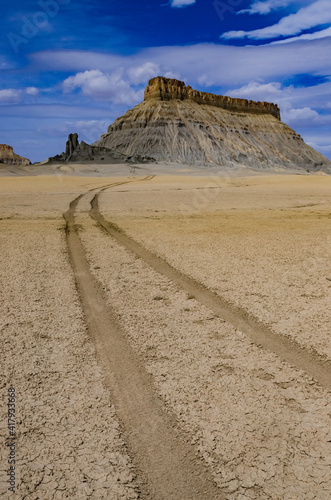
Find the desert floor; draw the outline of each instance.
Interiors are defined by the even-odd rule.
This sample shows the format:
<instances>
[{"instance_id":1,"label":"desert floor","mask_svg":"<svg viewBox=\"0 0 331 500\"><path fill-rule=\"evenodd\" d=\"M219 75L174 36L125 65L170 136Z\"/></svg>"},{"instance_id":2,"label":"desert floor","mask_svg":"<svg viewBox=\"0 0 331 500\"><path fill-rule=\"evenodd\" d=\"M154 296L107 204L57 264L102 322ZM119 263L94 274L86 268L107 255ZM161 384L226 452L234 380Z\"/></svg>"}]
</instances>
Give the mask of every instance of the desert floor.
<instances>
[{"instance_id":1,"label":"desert floor","mask_svg":"<svg viewBox=\"0 0 331 500\"><path fill-rule=\"evenodd\" d=\"M331 497L331 326L330 303L331 281L331 177L323 175L200 175L152 175L133 172L114 177L69 176L60 172L56 175L0 177L0 245L1 439L1 498L37 500L80 499L107 500L151 499L156 500L233 499L324 500ZM7 403L10 384L16 390L16 492L8 493L8 450Z\"/></svg>"}]
</instances>

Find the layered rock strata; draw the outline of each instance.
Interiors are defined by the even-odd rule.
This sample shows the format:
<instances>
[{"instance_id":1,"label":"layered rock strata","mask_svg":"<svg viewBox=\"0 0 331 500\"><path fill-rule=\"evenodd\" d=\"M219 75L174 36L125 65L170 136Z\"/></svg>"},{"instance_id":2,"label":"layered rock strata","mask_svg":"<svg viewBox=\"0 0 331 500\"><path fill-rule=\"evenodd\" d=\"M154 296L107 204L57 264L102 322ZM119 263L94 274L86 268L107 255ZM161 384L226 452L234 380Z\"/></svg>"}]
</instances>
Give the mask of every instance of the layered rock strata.
<instances>
[{"instance_id":1,"label":"layered rock strata","mask_svg":"<svg viewBox=\"0 0 331 500\"><path fill-rule=\"evenodd\" d=\"M202 92L193 89L189 86L186 86L184 82L174 79L170 79L158 76L150 80L148 85L145 90L144 99L145 101L150 99L167 101L173 99L183 100L186 99L193 101L199 104L205 104L218 107L232 111L260 114L271 114L280 120L280 109L276 104L265 102L258 102L250 100L231 97Z\"/></svg>"},{"instance_id":2,"label":"layered rock strata","mask_svg":"<svg viewBox=\"0 0 331 500\"><path fill-rule=\"evenodd\" d=\"M331 162L304 142L296 132L280 121L280 113L277 105L229 98L195 91L180 81L158 77L151 80L145 91L145 100L117 119L93 146L106 148L124 156L152 157L161 162L180 163L190 165L201 165L212 164L224 167L242 166L257 169L284 168L331 172Z\"/></svg>"},{"instance_id":3,"label":"layered rock strata","mask_svg":"<svg viewBox=\"0 0 331 500\"><path fill-rule=\"evenodd\" d=\"M13 152L13 147L4 144L0 144L0 163L14 165L29 165L31 164L30 160L24 157L22 157L18 155Z\"/></svg>"}]
</instances>

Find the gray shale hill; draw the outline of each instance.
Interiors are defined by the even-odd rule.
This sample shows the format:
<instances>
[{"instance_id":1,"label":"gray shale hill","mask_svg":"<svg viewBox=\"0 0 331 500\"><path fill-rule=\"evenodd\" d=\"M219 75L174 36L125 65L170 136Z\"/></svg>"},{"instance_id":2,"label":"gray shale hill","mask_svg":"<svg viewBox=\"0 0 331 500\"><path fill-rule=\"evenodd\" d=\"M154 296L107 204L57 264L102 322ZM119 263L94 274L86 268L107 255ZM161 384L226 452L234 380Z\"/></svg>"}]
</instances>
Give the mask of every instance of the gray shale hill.
<instances>
[{"instance_id":1,"label":"gray shale hill","mask_svg":"<svg viewBox=\"0 0 331 500\"><path fill-rule=\"evenodd\" d=\"M24 157L22 157L14 153L12 147L4 144L0 144L0 166L1 168L1 164L10 165L17 165L24 166L29 165L31 164L30 160Z\"/></svg>"},{"instance_id":2,"label":"gray shale hill","mask_svg":"<svg viewBox=\"0 0 331 500\"><path fill-rule=\"evenodd\" d=\"M151 157L158 161L200 165L211 164L227 167L243 165L247 167L264 169L275 168L291 168L308 170L312 172L321 170L331 174L331 162L304 142L297 133L281 121L279 107L273 103L257 102L200 92L180 81L163 77L157 77L150 80L146 88L144 101L116 120L93 146L107 149L123 157Z\"/></svg>"}]
</instances>

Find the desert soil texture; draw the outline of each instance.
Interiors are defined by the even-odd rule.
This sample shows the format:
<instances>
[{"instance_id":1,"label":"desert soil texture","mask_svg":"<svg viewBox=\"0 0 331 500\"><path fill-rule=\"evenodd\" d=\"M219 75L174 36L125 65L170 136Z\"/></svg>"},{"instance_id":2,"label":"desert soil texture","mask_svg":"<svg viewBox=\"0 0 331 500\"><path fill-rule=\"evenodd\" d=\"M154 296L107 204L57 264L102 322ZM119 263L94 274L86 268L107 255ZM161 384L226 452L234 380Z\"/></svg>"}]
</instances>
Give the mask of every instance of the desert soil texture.
<instances>
[{"instance_id":1,"label":"desert soil texture","mask_svg":"<svg viewBox=\"0 0 331 500\"><path fill-rule=\"evenodd\" d=\"M222 174L172 175L132 172L104 177L65 174L0 178L0 222L1 462L1 498L35 500L85 499L106 500L226 500L325 500L331 497L331 325L330 308L331 274L331 177L324 175L228 175ZM15 388L15 489L10 492L9 473L8 388Z\"/></svg>"}]
</instances>

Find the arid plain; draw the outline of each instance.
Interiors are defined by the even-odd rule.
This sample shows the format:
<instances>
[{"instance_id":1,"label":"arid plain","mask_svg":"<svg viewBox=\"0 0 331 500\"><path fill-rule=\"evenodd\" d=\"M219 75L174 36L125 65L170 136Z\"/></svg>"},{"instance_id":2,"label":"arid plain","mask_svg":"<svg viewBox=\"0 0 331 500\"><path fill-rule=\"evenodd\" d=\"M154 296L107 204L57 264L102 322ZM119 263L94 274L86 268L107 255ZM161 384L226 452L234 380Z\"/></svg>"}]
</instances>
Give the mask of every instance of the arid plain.
<instances>
[{"instance_id":1,"label":"arid plain","mask_svg":"<svg viewBox=\"0 0 331 500\"><path fill-rule=\"evenodd\" d=\"M331 278L331 177L326 175L240 174L210 173L167 175L151 170L119 174L123 166L119 166L114 177L92 177L64 174L24 177L0 177L1 312L0 317L2 364L1 400L3 417L6 412L7 387L11 382L17 392L17 492L11 495L2 487L3 495L14 499L177 499L223 499L324 500L331 497L331 327L330 306ZM1 481L6 486L6 449L3 445ZM1 418L1 436L7 436L5 417Z\"/></svg>"}]
</instances>

